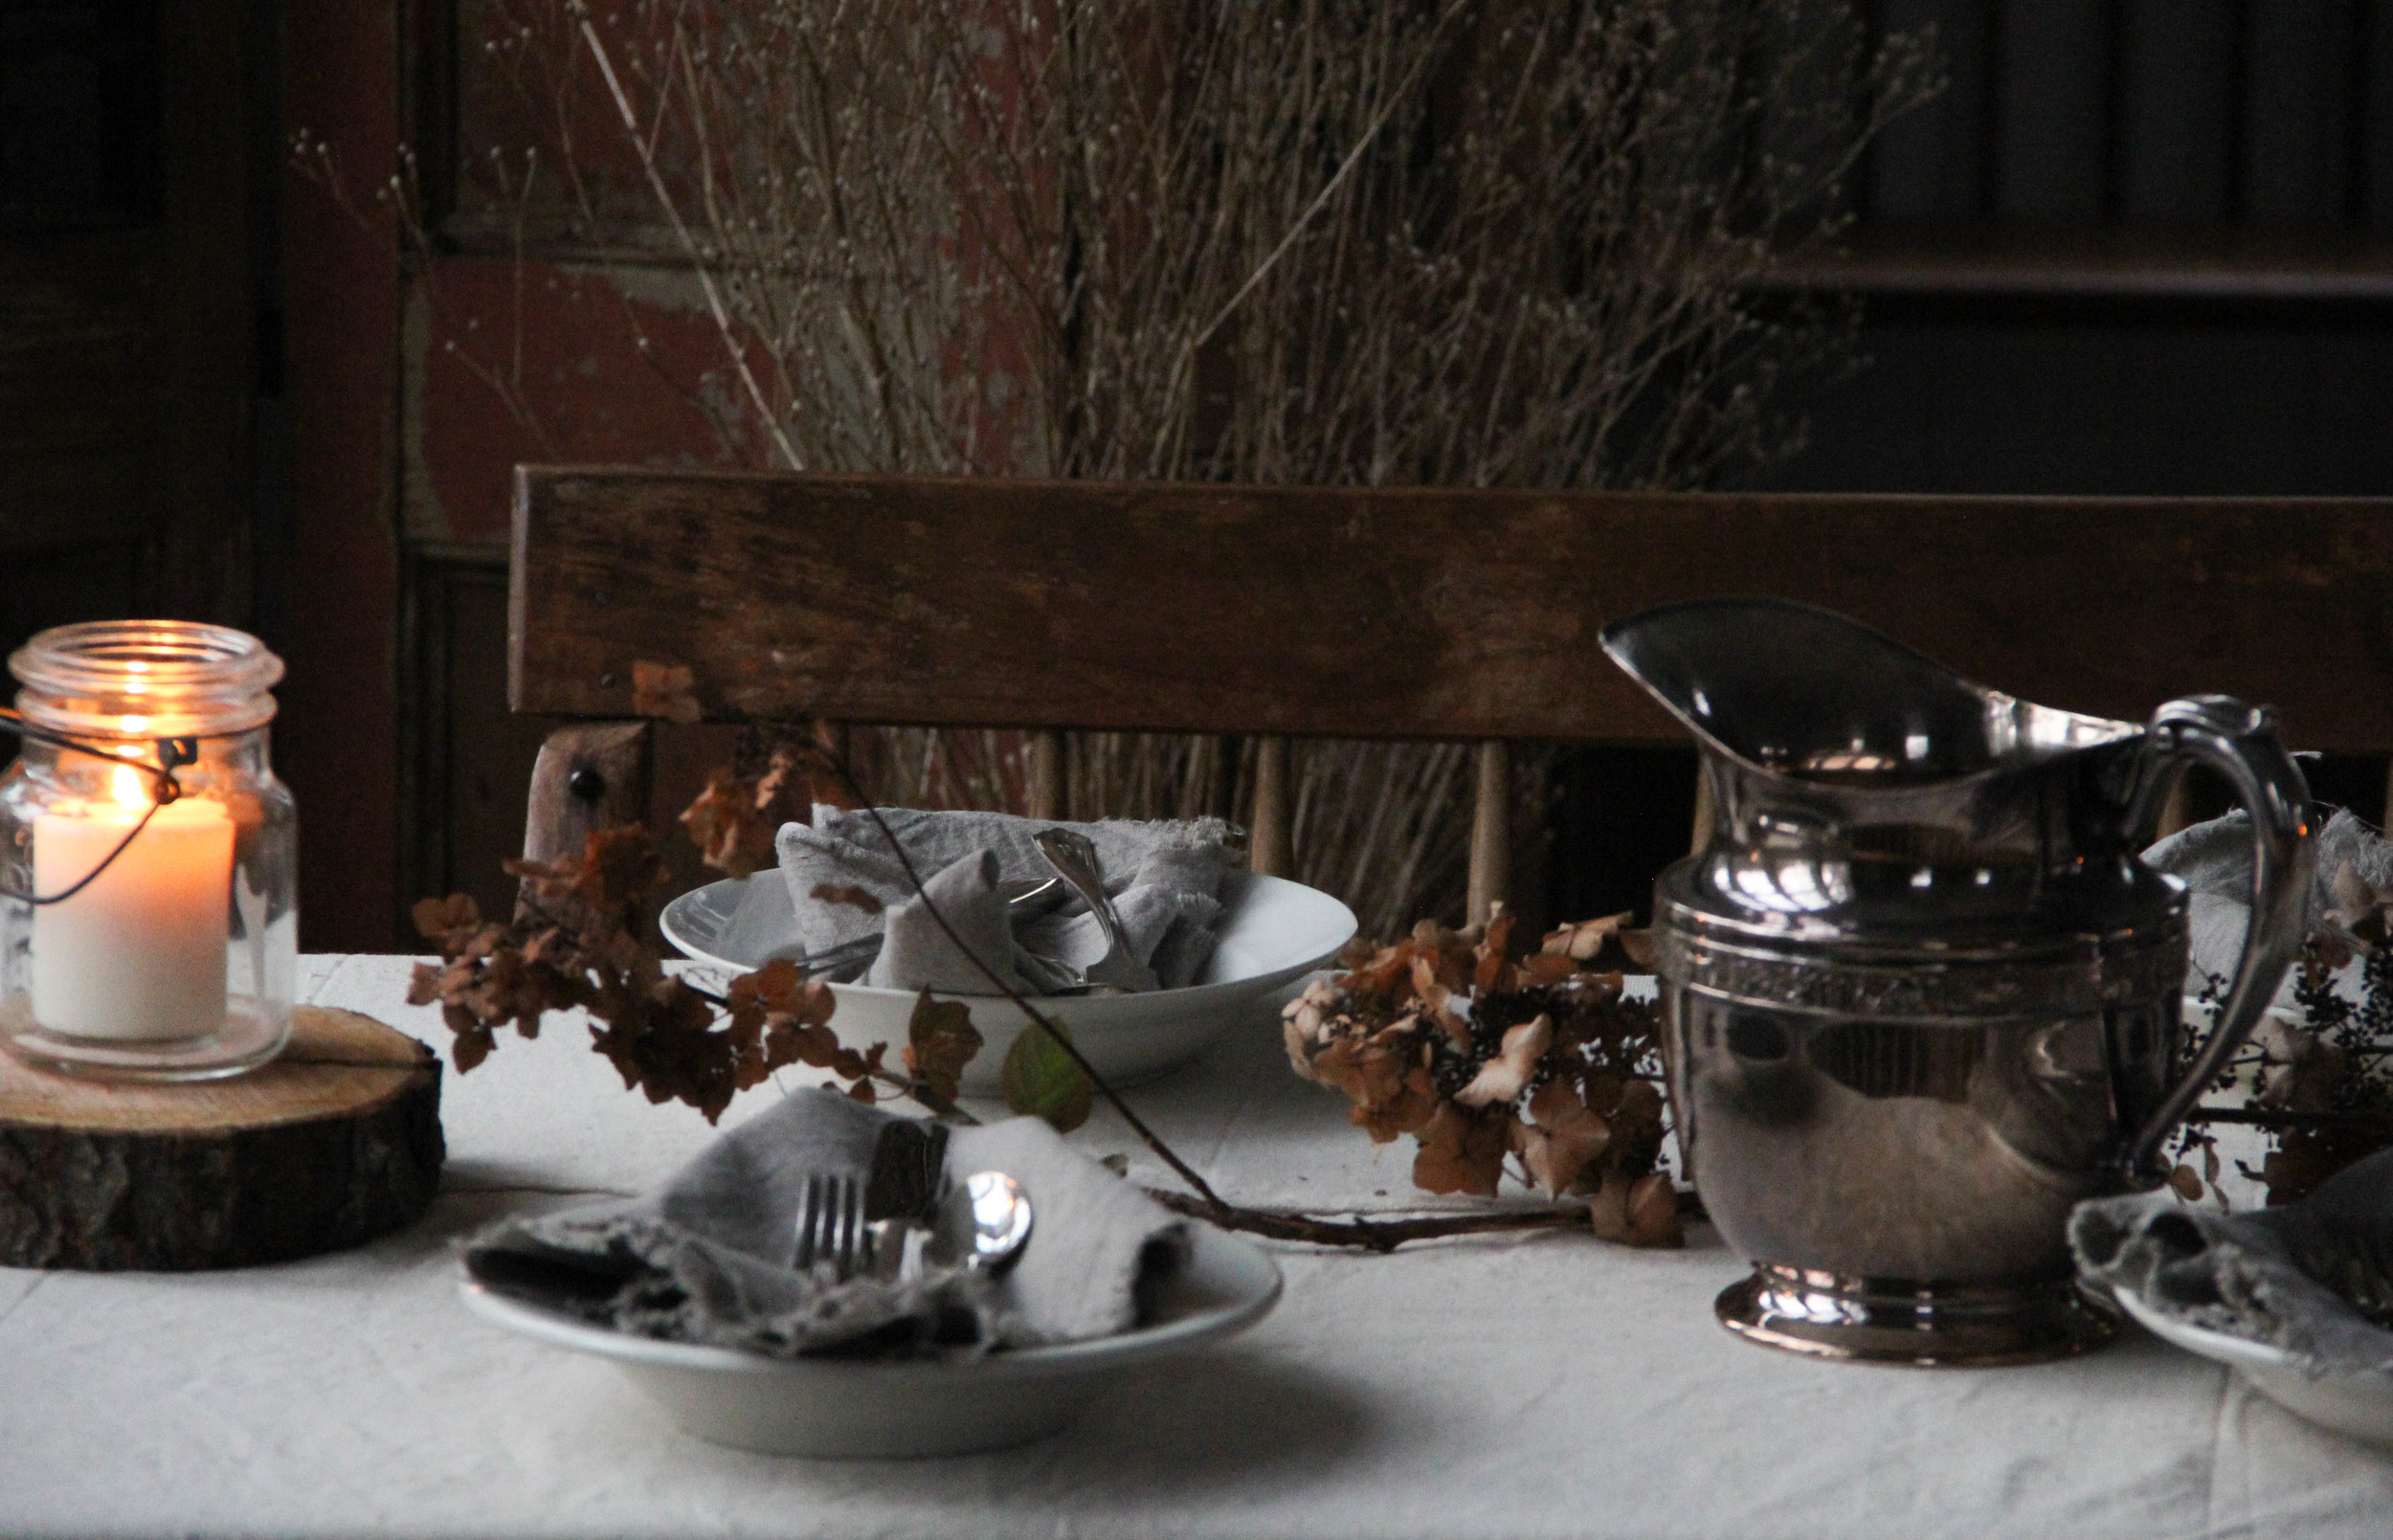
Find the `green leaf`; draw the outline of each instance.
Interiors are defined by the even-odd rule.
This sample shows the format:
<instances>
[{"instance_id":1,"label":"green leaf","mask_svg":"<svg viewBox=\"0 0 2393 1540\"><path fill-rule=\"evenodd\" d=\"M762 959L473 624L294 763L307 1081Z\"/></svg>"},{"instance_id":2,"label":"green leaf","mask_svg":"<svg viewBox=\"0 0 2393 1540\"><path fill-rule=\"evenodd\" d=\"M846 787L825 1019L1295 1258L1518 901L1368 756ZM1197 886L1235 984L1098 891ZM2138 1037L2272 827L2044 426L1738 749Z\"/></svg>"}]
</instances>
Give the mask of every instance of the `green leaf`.
<instances>
[{"instance_id":1,"label":"green leaf","mask_svg":"<svg viewBox=\"0 0 2393 1540\"><path fill-rule=\"evenodd\" d=\"M1067 1051L1036 1022L1028 1024L1010 1048L1001 1070L1001 1083L1009 1108L1018 1114L1039 1116L1061 1132L1069 1132L1085 1122L1093 1106L1094 1085ZM1053 1030L1062 1034L1065 1029L1058 1022Z\"/></svg>"}]
</instances>

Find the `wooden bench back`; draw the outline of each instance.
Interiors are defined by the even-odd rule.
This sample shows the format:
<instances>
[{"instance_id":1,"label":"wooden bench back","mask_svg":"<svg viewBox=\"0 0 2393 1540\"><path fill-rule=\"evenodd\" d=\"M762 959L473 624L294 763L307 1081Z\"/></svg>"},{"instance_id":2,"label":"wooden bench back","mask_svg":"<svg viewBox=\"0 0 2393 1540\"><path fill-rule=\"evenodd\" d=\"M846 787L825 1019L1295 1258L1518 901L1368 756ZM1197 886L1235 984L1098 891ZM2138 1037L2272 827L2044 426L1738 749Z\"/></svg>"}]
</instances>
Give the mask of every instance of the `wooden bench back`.
<instances>
[{"instance_id":1,"label":"wooden bench back","mask_svg":"<svg viewBox=\"0 0 2393 1540\"><path fill-rule=\"evenodd\" d=\"M2393 748L2393 501L2123 500L1275 488L524 467L518 472L510 618L510 703L520 712L588 718L747 719L1480 741L1484 746L1473 908L1500 890L1502 743L1518 738L1599 745L1677 740L1679 731L1599 650L1597 633L1607 620L1676 599L1774 593L1847 612L1984 682L2045 703L2135 720L2170 696L2211 690L2274 705L2295 747L2359 751ZM1285 861L1283 811L1258 812L1258 864Z\"/></svg>"}]
</instances>

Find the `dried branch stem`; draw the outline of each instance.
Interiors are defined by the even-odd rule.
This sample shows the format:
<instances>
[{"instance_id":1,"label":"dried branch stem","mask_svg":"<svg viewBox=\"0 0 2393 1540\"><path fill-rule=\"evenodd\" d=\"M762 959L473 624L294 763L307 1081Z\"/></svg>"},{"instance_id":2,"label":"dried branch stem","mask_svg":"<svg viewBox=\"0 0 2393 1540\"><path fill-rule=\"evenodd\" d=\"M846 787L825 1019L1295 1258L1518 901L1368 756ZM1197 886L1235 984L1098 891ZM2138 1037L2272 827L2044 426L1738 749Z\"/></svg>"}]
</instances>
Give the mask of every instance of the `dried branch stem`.
<instances>
[{"instance_id":1,"label":"dried branch stem","mask_svg":"<svg viewBox=\"0 0 2393 1540\"><path fill-rule=\"evenodd\" d=\"M1593 1213L1587 1204L1482 1214L1379 1219L1359 1216L1318 1216L1300 1212L1232 1207L1220 1211L1192 1199L1186 1194L1148 1187L1147 1194L1167 1208L1229 1228L1279 1239L1358 1248L1385 1254L1408 1242L1480 1235L1592 1228ZM1703 1218L1703 1208L1692 1191L1679 1194L1681 1217Z\"/></svg>"}]
</instances>

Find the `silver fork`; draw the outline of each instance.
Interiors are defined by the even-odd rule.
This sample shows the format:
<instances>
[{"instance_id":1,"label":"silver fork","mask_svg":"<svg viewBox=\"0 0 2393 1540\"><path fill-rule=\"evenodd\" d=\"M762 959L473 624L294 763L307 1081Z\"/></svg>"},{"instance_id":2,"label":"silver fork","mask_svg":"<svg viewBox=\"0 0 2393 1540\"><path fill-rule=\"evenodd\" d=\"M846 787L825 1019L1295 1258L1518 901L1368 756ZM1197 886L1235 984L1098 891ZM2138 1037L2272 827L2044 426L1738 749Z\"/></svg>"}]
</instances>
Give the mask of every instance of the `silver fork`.
<instances>
[{"instance_id":1,"label":"silver fork","mask_svg":"<svg viewBox=\"0 0 2393 1540\"><path fill-rule=\"evenodd\" d=\"M868 1271L884 1283L897 1282L906 1253L906 1235L913 1227L898 1217L866 1221L863 1184L853 1174L810 1175L802 1192L794 1232L793 1269L808 1272L819 1261L829 1261L841 1281Z\"/></svg>"},{"instance_id":2,"label":"silver fork","mask_svg":"<svg viewBox=\"0 0 2393 1540\"><path fill-rule=\"evenodd\" d=\"M798 1272L810 1271L819 1262L830 1262L842 1280L871 1264L870 1239L866 1232L862 1185L854 1174L817 1174L808 1177L800 1197L794 1230L792 1264Z\"/></svg>"}]
</instances>

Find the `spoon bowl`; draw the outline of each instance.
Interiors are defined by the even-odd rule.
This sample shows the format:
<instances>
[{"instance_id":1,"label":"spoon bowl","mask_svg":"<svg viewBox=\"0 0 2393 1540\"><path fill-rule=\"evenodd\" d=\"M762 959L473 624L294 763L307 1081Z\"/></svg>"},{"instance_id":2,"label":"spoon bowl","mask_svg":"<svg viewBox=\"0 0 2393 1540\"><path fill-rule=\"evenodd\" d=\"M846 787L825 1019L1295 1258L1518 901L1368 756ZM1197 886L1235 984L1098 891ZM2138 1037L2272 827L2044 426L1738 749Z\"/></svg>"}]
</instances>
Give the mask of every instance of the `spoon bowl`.
<instances>
[{"instance_id":1,"label":"spoon bowl","mask_svg":"<svg viewBox=\"0 0 2393 1540\"><path fill-rule=\"evenodd\" d=\"M1033 1209L1024 1188L1007 1173L992 1171L973 1173L951 1189L940 1202L926 1247L927 1261L998 1276L1016 1261L1030 1238L1034 1222Z\"/></svg>"}]
</instances>

